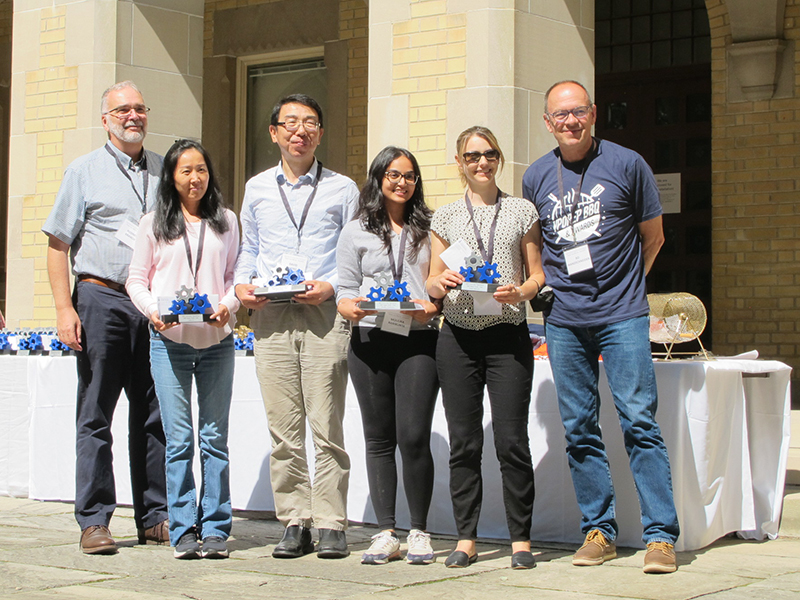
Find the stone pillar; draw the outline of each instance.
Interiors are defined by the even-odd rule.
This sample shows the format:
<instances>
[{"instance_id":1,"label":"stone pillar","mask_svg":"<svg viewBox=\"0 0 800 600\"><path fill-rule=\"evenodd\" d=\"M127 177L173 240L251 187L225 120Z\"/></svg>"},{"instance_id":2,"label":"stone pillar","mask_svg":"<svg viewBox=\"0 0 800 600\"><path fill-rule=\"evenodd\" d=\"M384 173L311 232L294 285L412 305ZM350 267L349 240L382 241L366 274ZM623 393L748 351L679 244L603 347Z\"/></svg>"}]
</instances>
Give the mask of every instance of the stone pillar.
<instances>
[{"instance_id":1,"label":"stone pillar","mask_svg":"<svg viewBox=\"0 0 800 600\"><path fill-rule=\"evenodd\" d=\"M113 82L130 79L136 82L151 109L146 146L162 154L177 137L201 137L203 0L88 0L65 3L60 1L14 0L8 235L7 321L10 327L54 325L55 316L46 269L46 236L39 230L52 207L64 169L72 160L104 144L107 138L100 121L100 96Z\"/></svg>"},{"instance_id":2,"label":"stone pillar","mask_svg":"<svg viewBox=\"0 0 800 600\"><path fill-rule=\"evenodd\" d=\"M551 84L562 79L578 79L593 90L594 72L594 0L549 0L545 2L521 2L513 0L371 0L370 6L368 162L388 143L408 147L420 161L430 205L437 206L455 200L463 191L457 173L454 159L456 138L463 129L476 124L488 126L497 136L508 161L499 181L501 188L516 195L521 194L521 176L528 165L555 145L542 120L544 93Z\"/></svg>"}]
</instances>

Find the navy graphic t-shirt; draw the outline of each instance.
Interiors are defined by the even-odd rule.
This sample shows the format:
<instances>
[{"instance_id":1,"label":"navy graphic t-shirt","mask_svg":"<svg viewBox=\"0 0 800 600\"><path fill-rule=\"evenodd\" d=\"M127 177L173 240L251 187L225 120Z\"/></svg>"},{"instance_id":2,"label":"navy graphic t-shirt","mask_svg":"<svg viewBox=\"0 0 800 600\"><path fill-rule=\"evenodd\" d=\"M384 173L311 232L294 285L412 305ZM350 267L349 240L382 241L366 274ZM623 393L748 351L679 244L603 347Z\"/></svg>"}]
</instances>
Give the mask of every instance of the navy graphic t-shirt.
<instances>
[{"instance_id":1,"label":"navy graphic t-shirt","mask_svg":"<svg viewBox=\"0 0 800 600\"><path fill-rule=\"evenodd\" d=\"M560 200L557 172L561 154L557 148L530 165L523 178L523 196L533 202L539 214L544 244L542 258L546 281L555 291L555 300L546 320L554 325L587 327L610 324L648 314L644 267L638 224L662 215L662 210L653 173L642 157L635 152L608 141L595 140L598 144L586 170L579 198L578 193L582 171L587 162L562 163L564 200ZM563 252L574 245L588 242L593 268L570 276L567 271Z\"/></svg>"}]
</instances>

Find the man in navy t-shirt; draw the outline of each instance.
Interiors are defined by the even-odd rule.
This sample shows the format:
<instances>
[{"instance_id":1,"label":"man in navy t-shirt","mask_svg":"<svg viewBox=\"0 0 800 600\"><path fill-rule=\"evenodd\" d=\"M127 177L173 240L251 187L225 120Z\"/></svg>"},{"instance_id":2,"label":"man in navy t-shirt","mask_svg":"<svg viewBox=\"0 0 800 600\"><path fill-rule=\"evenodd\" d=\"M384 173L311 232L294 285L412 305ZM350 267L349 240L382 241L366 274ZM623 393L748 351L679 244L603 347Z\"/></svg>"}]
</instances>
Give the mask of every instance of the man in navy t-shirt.
<instances>
[{"instance_id":1,"label":"man in navy t-shirt","mask_svg":"<svg viewBox=\"0 0 800 600\"><path fill-rule=\"evenodd\" d=\"M543 243L542 258L547 282L556 295L552 306L546 313L546 340L567 442L568 460L581 513L585 542L572 559L575 566L598 565L617 556L614 543L618 533L613 484L599 425L598 367L600 354L618 413L642 512L643 538L648 548L644 562L645 573L668 573L677 570L673 546L679 534L667 450L655 419L657 391L648 335L649 325L645 278L663 242L661 207L653 173L639 154L612 143L591 137L597 110L584 86L571 80L554 84L545 95L544 122L559 146L532 164L523 177L523 196L534 203L539 213Z\"/></svg>"}]
</instances>

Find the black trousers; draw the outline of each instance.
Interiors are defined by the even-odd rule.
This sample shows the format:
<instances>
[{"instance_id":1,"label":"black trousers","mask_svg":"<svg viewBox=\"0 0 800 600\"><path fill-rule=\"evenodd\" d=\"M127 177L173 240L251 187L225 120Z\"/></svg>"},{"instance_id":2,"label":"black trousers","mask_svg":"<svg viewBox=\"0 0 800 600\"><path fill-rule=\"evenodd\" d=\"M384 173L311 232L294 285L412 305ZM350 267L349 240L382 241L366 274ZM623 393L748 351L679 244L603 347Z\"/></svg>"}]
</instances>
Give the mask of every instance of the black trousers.
<instances>
[{"instance_id":1,"label":"black trousers","mask_svg":"<svg viewBox=\"0 0 800 600\"><path fill-rule=\"evenodd\" d=\"M403 467L403 479L410 515L412 529L426 529L433 488L434 466L430 446L431 428L438 387L435 357L437 331L411 331L408 337L384 332L376 328L354 327L348 357L348 367L360 407L366 445L366 462L371 500L381 529L394 529L397 488L396 450L399 446Z\"/></svg>"},{"instance_id":2,"label":"black trousers","mask_svg":"<svg viewBox=\"0 0 800 600\"><path fill-rule=\"evenodd\" d=\"M166 492L165 463L165 438L161 423L159 407L150 371L148 322L125 294L90 282L78 282L73 299L82 324L81 351L77 353L78 386L76 424L76 482L75 515L81 529L94 525L108 525L116 507L116 498L113 469L111 423L118 398L124 388L129 402L129 426L128 445L134 514L137 527L150 527L168 518Z\"/></svg>"},{"instance_id":3,"label":"black trousers","mask_svg":"<svg viewBox=\"0 0 800 600\"><path fill-rule=\"evenodd\" d=\"M488 388L492 417L492 425L496 455L500 463L505 511L511 542L530 540L534 494L534 479L528 433L528 419L533 370L532 345L525 325L500 324L478 331L466 330L445 322L437 344L437 365L450 438L450 491L459 539L476 539L483 494L481 468L484 433L482 424L484 388Z\"/></svg>"}]
</instances>

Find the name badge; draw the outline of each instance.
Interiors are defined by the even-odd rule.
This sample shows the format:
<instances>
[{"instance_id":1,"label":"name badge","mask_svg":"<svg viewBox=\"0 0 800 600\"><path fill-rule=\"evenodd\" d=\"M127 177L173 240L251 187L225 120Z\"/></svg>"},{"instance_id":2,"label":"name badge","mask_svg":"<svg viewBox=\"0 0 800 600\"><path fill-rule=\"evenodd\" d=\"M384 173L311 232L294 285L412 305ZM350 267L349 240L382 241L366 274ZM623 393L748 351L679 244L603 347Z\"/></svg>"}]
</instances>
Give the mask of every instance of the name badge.
<instances>
[{"instance_id":1,"label":"name badge","mask_svg":"<svg viewBox=\"0 0 800 600\"><path fill-rule=\"evenodd\" d=\"M308 272L308 258L302 255L293 253L282 253L279 263L282 266L300 270L305 274ZM310 279L312 278L306 275L306 279Z\"/></svg>"},{"instance_id":2,"label":"name badge","mask_svg":"<svg viewBox=\"0 0 800 600\"><path fill-rule=\"evenodd\" d=\"M588 270L593 269L593 265L588 244L582 244L565 250L564 253L568 274L571 276Z\"/></svg>"},{"instance_id":3,"label":"name badge","mask_svg":"<svg viewBox=\"0 0 800 600\"><path fill-rule=\"evenodd\" d=\"M405 336L409 335L411 325L413 320L413 316L397 312L386 312L384 316L381 330L387 332Z\"/></svg>"},{"instance_id":4,"label":"name badge","mask_svg":"<svg viewBox=\"0 0 800 600\"><path fill-rule=\"evenodd\" d=\"M132 249L134 248L138 230L138 223L129 219L126 219L118 230L115 236L122 244Z\"/></svg>"}]
</instances>

